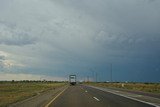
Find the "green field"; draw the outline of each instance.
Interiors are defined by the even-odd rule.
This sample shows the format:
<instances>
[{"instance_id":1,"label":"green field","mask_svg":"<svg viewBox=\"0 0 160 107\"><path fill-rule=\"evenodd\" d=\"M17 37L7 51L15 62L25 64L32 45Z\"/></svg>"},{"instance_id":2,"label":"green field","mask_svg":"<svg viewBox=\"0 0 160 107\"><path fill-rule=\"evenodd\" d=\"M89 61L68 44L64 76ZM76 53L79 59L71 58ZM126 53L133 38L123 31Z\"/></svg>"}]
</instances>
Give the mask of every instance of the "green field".
<instances>
[{"instance_id":1,"label":"green field","mask_svg":"<svg viewBox=\"0 0 160 107\"><path fill-rule=\"evenodd\" d=\"M160 83L97 83L87 82L89 83L84 83L86 84L100 87L104 87L115 88L119 88L133 90L147 92L156 93L160 93Z\"/></svg>"},{"instance_id":2,"label":"green field","mask_svg":"<svg viewBox=\"0 0 160 107\"><path fill-rule=\"evenodd\" d=\"M46 91L49 90L64 86L66 83L62 82L64 83L52 82L0 82L0 107L5 107L10 104L16 102L23 100L32 96L34 96L38 94Z\"/></svg>"}]
</instances>

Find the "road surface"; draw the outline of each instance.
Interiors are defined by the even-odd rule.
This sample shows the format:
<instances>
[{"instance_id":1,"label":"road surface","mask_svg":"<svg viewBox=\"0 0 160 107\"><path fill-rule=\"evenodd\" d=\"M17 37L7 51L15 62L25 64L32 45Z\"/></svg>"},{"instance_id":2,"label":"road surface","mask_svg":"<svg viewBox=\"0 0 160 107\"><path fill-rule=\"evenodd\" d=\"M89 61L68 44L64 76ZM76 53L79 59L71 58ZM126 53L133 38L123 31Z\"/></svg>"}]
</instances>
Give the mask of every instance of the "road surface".
<instances>
[{"instance_id":1,"label":"road surface","mask_svg":"<svg viewBox=\"0 0 160 107\"><path fill-rule=\"evenodd\" d=\"M137 101L133 100L120 96L107 92L102 91L94 88L81 85L76 85L78 86L69 86L64 92L60 94L50 102L49 107L155 107L151 105L150 105Z\"/></svg>"}]
</instances>

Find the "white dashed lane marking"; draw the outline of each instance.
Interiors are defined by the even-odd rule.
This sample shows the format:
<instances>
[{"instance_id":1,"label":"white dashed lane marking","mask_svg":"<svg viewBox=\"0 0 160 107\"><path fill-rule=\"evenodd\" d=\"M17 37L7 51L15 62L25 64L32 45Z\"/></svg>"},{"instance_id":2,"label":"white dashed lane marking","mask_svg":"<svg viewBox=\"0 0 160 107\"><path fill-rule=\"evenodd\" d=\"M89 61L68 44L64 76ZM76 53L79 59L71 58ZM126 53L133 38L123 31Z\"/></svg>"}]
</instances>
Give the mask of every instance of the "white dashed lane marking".
<instances>
[{"instance_id":1,"label":"white dashed lane marking","mask_svg":"<svg viewBox=\"0 0 160 107\"><path fill-rule=\"evenodd\" d=\"M95 100L100 101L98 98L94 97L93 97Z\"/></svg>"}]
</instances>

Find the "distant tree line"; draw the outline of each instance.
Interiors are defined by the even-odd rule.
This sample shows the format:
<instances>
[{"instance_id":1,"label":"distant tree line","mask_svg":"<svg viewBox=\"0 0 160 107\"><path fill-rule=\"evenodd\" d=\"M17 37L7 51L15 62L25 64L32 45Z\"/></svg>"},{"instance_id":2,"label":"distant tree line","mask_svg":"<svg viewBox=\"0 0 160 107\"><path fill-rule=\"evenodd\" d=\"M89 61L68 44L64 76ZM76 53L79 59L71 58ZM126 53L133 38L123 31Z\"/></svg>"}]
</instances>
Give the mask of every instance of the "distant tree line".
<instances>
[{"instance_id":1,"label":"distant tree line","mask_svg":"<svg viewBox=\"0 0 160 107\"><path fill-rule=\"evenodd\" d=\"M67 81L55 81L41 80L22 80L18 81L16 80L12 80L10 81L0 81L0 83L60 83L69 82Z\"/></svg>"}]
</instances>

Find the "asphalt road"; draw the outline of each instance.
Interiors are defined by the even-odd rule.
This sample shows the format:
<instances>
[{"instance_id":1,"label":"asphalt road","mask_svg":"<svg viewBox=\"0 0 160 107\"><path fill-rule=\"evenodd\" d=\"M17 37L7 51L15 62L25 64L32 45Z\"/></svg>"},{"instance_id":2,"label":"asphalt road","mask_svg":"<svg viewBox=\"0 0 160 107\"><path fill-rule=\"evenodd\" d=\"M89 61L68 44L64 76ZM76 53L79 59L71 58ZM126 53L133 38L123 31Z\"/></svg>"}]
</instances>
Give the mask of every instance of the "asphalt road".
<instances>
[{"instance_id":1,"label":"asphalt road","mask_svg":"<svg viewBox=\"0 0 160 107\"><path fill-rule=\"evenodd\" d=\"M144 103L122 97L111 93L105 92L100 90L85 86L78 85L76 86L71 86L67 89L60 95L50 103L49 107L155 107Z\"/></svg>"}]
</instances>

